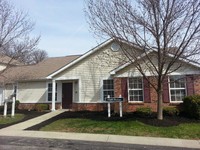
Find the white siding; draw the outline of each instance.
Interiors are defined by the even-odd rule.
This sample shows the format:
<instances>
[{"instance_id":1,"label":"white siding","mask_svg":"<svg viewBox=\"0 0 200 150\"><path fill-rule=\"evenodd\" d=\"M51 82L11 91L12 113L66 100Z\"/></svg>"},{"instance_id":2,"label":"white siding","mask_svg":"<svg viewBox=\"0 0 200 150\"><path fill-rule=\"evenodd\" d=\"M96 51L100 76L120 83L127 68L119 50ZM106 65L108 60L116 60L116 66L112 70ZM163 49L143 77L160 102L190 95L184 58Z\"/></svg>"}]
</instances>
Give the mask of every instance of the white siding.
<instances>
[{"instance_id":1,"label":"white siding","mask_svg":"<svg viewBox=\"0 0 200 150\"><path fill-rule=\"evenodd\" d=\"M30 82L18 83L17 101L18 99L20 102L21 103L35 103L46 102L46 81L38 82L40 81L36 81L34 82Z\"/></svg>"},{"instance_id":2,"label":"white siding","mask_svg":"<svg viewBox=\"0 0 200 150\"><path fill-rule=\"evenodd\" d=\"M6 65L0 64L0 71L4 70L6 67Z\"/></svg>"},{"instance_id":3,"label":"white siding","mask_svg":"<svg viewBox=\"0 0 200 150\"><path fill-rule=\"evenodd\" d=\"M2 106L4 101L3 94L3 89L4 88L0 87L0 106Z\"/></svg>"},{"instance_id":4,"label":"white siding","mask_svg":"<svg viewBox=\"0 0 200 150\"><path fill-rule=\"evenodd\" d=\"M13 84L9 84L5 86L4 95L5 100L6 99L10 97L13 93L14 89L13 91Z\"/></svg>"},{"instance_id":5,"label":"white siding","mask_svg":"<svg viewBox=\"0 0 200 150\"><path fill-rule=\"evenodd\" d=\"M111 51L110 46L111 45L108 45L97 51L93 54L82 60L76 64L62 72L56 76L55 75L54 79L59 80L67 80L78 79L79 93L80 94L78 102L83 102L81 103L88 102L98 102L102 100L101 97L101 93L102 85L101 83L103 79L107 78L111 77L110 76L109 72L119 65L122 60L122 57L121 52L115 52Z\"/></svg>"},{"instance_id":6,"label":"white siding","mask_svg":"<svg viewBox=\"0 0 200 150\"><path fill-rule=\"evenodd\" d=\"M171 70L173 70L177 68L177 65L178 67L181 63L181 67L177 70L171 73L171 75L179 75L196 74L200 74L200 72L199 68L196 67L190 64L182 62L183 61L178 61L178 62L174 64L171 68ZM119 71L115 74L115 77L127 77L142 76L140 72L138 71L134 65L135 64L132 64L128 66ZM143 73L144 71L147 76L153 76L157 75L155 71L153 70L155 69L150 70L151 67L148 68L146 64L148 64L150 67L150 63L148 63L148 61L144 59L140 63L143 69ZM152 61L155 65L156 67L157 61L152 55Z\"/></svg>"}]
</instances>

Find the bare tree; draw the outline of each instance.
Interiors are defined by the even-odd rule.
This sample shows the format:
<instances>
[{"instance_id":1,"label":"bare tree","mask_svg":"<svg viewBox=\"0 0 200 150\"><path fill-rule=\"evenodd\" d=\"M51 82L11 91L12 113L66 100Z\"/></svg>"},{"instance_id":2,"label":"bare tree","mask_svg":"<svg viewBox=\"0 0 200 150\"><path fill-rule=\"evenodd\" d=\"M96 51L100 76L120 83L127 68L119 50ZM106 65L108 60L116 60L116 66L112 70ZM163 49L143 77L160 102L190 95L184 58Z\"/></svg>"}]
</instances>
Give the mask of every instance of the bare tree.
<instances>
[{"instance_id":1,"label":"bare tree","mask_svg":"<svg viewBox=\"0 0 200 150\"><path fill-rule=\"evenodd\" d=\"M0 54L3 55L11 57L9 62L12 62L13 59L17 59L21 58L26 55L27 55L36 50L37 50L37 46L40 38L40 36L33 38L30 37L30 33L32 32L34 27L34 23L30 20L27 14L22 11L18 10L15 9L12 4L8 3L10 2L6 0L0 0Z\"/></svg>"},{"instance_id":2,"label":"bare tree","mask_svg":"<svg viewBox=\"0 0 200 150\"><path fill-rule=\"evenodd\" d=\"M32 52L31 57L32 57L31 60L33 64L36 64L42 61L48 57L48 55L46 51L44 50L39 50Z\"/></svg>"},{"instance_id":3,"label":"bare tree","mask_svg":"<svg viewBox=\"0 0 200 150\"><path fill-rule=\"evenodd\" d=\"M157 104L157 117L160 121L163 119L162 106L162 102L163 84L167 76L171 73L181 68L184 62L196 61L200 52L200 0L141 0L136 1L126 0L88 0L86 4L86 15L92 31L97 35L101 37L114 37L119 44L120 44L124 54L147 80L156 91L158 99ZM147 69L155 79L155 83L150 82L146 74ZM138 57L138 51L135 47L140 48L143 52L142 56ZM130 45L127 49L121 43L122 40Z\"/></svg>"}]
</instances>

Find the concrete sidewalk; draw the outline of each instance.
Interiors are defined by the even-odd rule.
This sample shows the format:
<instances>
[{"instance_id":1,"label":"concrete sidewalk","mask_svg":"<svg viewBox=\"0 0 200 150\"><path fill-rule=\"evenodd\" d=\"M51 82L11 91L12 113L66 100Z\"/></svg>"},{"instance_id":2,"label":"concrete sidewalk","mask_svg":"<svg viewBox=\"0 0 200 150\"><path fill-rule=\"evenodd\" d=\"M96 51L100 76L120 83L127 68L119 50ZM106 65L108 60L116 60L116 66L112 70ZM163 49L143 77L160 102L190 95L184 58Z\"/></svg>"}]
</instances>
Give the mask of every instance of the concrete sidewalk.
<instances>
[{"instance_id":1,"label":"concrete sidewalk","mask_svg":"<svg viewBox=\"0 0 200 150\"><path fill-rule=\"evenodd\" d=\"M147 145L162 146L175 147L190 148L195 148L200 149L200 140L186 140L182 139L162 138L149 137L129 136L114 135L96 134L75 133L57 132L53 132L33 131L25 131L23 130L27 128L42 122L63 112L65 111L58 110L41 116L24 122L19 124L4 128L0 130L0 136L15 136L41 138L63 139L70 140L94 141L97 142L110 142L115 143L134 144Z\"/></svg>"},{"instance_id":2,"label":"concrete sidewalk","mask_svg":"<svg viewBox=\"0 0 200 150\"><path fill-rule=\"evenodd\" d=\"M38 124L47 120L60 114L66 111L67 110L57 110L59 111L54 111L40 116L26 121L24 122L19 123L8 127L1 129L4 130L12 130L16 131L19 130L23 130Z\"/></svg>"}]
</instances>

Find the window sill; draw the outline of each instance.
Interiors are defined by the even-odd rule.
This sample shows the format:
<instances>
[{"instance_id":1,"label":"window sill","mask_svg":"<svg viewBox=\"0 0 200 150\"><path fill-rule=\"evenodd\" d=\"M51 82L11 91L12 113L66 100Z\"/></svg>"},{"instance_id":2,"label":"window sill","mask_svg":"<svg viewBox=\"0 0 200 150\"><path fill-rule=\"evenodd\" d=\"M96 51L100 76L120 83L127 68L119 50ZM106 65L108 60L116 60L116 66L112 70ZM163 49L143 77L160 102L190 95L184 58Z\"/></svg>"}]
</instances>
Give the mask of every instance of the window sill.
<instances>
[{"instance_id":1,"label":"window sill","mask_svg":"<svg viewBox=\"0 0 200 150\"><path fill-rule=\"evenodd\" d=\"M45 101L47 102L43 102L46 103L52 103L52 101ZM55 101L55 103L61 103L61 101Z\"/></svg>"},{"instance_id":2,"label":"window sill","mask_svg":"<svg viewBox=\"0 0 200 150\"><path fill-rule=\"evenodd\" d=\"M138 105L143 105L145 103L142 101L128 101L128 104L132 104L135 105L133 104Z\"/></svg>"},{"instance_id":3,"label":"window sill","mask_svg":"<svg viewBox=\"0 0 200 150\"><path fill-rule=\"evenodd\" d=\"M183 101L177 101L175 102L170 102L169 105L172 106L177 106L183 103Z\"/></svg>"},{"instance_id":4,"label":"window sill","mask_svg":"<svg viewBox=\"0 0 200 150\"><path fill-rule=\"evenodd\" d=\"M175 104L183 103L183 101L170 101L170 103Z\"/></svg>"}]
</instances>

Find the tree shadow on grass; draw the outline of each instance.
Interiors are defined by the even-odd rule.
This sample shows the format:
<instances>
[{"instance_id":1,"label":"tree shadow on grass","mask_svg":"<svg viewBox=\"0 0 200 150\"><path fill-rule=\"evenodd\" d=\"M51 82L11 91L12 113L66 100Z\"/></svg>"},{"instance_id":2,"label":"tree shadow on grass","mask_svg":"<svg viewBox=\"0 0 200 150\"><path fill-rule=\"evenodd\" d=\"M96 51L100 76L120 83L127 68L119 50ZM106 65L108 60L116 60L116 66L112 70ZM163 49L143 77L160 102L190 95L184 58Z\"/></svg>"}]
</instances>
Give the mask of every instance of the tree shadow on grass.
<instances>
[{"instance_id":1,"label":"tree shadow on grass","mask_svg":"<svg viewBox=\"0 0 200 150\"><path fill-rule=\"evenodd\" d=\"M39 116L45 114L49 112L39 112L35 111L21 110L16 110L16 112L14 113L19 114L24 114L25 115L24 118L18 121L6 124L0 124L0 129L13 125L19 123L23 122L28 120ZM9 110L7 114L10 115L11 113ZM2 111L1 114L3 114Z\"/></svg>"},{"instance_id":2,"label":"tree shadow on grass","mask_svg":"<svg viewBox=\"0 0 200 150\"><path fill-rule=\"evenodd\" d=\"M140 114L132 113L127 113L123 114L123 117L119 117L119 114L114 114L113 112L110 118L108 118L107 113L108 112L94 112L86 111L82 111L80 112L65 112L54 117L41 123L26 129L27 130L39 130L43 127L56 121L62 119L71 118L69 119L74 118L89 119L97 121L106 121L110 122L127 121L139 121L145 124L158 127L165 127L176 126L183 123L189 123L193 122L196 123L200 123L200 121L198 120L193 120L186 118L178 116L167 116L162 120L157 120L156 118L156 114L153 114L149 116L145 116Z\"/></svg>"}]
</instances>

